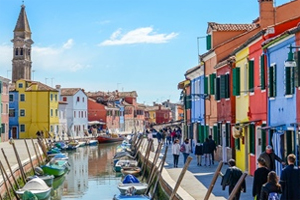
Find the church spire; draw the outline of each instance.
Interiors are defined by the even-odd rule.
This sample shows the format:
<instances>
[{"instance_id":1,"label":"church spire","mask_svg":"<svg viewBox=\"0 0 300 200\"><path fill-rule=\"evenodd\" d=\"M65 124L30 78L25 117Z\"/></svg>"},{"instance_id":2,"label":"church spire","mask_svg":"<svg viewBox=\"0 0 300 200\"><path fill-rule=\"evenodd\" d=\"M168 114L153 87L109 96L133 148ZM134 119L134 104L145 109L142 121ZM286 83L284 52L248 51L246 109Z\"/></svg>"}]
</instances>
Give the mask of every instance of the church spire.
<instances>
[{"instance_id":1,"label":"church spire","mask_svg":"<svg viewBox=\"0 0 300 200\"><path fill-rule=\"evenodd\" d=\"M32 46L33 42L31 39L31 32L24 4L21 6L21 10L14 30L14 37L11 41L13 42L14 47L13 51L12 70L12 82L15 82L20 79L25 79L30 80L31 78L31 44Z\"/></svg>"}]
</instances>

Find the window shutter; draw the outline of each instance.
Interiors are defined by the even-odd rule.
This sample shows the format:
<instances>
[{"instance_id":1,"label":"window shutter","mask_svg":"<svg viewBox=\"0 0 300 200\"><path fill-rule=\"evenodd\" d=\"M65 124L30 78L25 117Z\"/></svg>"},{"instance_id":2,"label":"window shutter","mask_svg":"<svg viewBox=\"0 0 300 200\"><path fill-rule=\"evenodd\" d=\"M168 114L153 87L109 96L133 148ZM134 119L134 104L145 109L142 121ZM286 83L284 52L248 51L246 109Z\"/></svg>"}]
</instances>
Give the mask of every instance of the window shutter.
<instances>
[{"instance_id":1,"label":"window shutter","mask_svg":"<svg viewBox=\"0 0 300 200\"><path fill-rule=\"evenodd\" d=\"M266 148L266 130L262 129L261 131L261 135L262 143L261 148L264 149ZM266 125L267 124L262 124L261 127L265 127Z\"/></svg>"},{"instance_id":2,"label":"window shutter","mask_svg":"<svg viewBox=\"0 0 300 200\"><path fill-rule=\"evenodd\" d=\"M225 98L230 98L230 85L229 78L229 74L226 74L225 77Z\"/></svg>"},{"instance_id":3,"label":"window shutter","mask_svg":"<svg viewBox=\"0 0 300 200\"><path fill-rule=\"evenodd\" d=\"M233 95L235 96L239 96L240 94L240 68L234 68L233 71Z\"/></svg>"},{"instance_id":4,"label":"window shutter","mask_svg":"<svg viewBox=\"0 0 300 200\"><path fill-rule=\"evenodd\" d=\"M200 141L200 143L203 143L204 141L204 126L200 124L198 124L198 137Z\"/></svg>"},{"instance_id":5,"label":"window shutter","mask_svg":"<svg viewBox=\"0 0 300 200\"><path fill-rule=\"evenodd\" d=\"M274 88L273 92L273 96L276 97L277 88L276 85L276 69L277 65L274 65L273 74L273 88Z\"/></svg>"},{"instance_id":6,"label":"window shutter","mask_svg":"<svg viewBox=\"0 0 300 200\"><path fill-rule=\"evenodd\" d=\"M285 95L290 95L291 93L291 71L292 71L291 67L285 67Z\"/></svg>"},{"instance_id":7,"label":"window shutter","mask_svg":"<svg viewBox=\"0 0 300 200\"><path fill-rule=\"evenodd\" d=\"M273 73L274 69L272 65L271 67L267 68L269 69L268 80L268 84L269 88L268 91L268 95L269 97L273 97L274 90L273 83L274 79L273 81Z\"/></svg>"},{"instance_id":8,"label":"window shutter","mask_svg":"<svg viewBox=\"0 0 300 200\"><path fill-rule=\"evenodd\" d=\"M236 139L235 140L235 146L236 150L240 150L240 139L238 138Z\"/></svg>"},{"instance_id":9,"label":"window shutter","mask_svg":"<svg viewBox=\"0 0 300 200\"><path fill-rule=\"evenodd\" d=\"M255 154L255 126L254 124L250 124L249 129L250 127L250 153Z\"/></svg>"},{"instance_id":10,"label":"window shutter","mask_svg":"<svg viewBox=\"0 0 300 200\"><path fill-rule=\"evenodd\" d=\"M206 50L210 50L211 48L211 35L207 35L206 38Z\"/></svg>"},{"instance_id":11,"label":"window shutter","mask_svg":"<svg viewBox=\"0 0 300 200\"><path fill-rule=\"evenodd\" d=\"M213 125L213 139L216 143L217 145L219 143L218 130L218 128L216 124L214 127Z\"/></svg>"},{"instance_id":12,"label":"window shutter","mask_svg":"<svg viewBox=\"0 0 300 200\"><path fill-rule=\"evenodd\" d=\"M215 85L216 87L215 92L215 100L220 100L220 78L216 78L215 80L216 84Z\"/></svg>"},{"instance_id":13,"label":"window shutter","mask_svg":"<svg viewBox=\"0 0 300 200\"><path fill-rule=\"evenodd\" d=\"M248 72L249 76L248 78L249 83L248 86L249 86L248 90L251 92L254 92L254 62L253 60L249 60L249 68L248 66L249 74Z\"/></svg>"},{"instance_id":14,"label":"window shutter","mask_svg":"<svg viewBox=\"0 0 300 200\"><path fill-rule=\"evenodd\" d=\"M214 83L215 83L216 74L210 74L209 77L210 81L209 79L210 83L210 94L214 95L215 93L215 87Z\"/></svg>"},{"instance_id":15,"label":"window shutter","mask_svg":"<svg viewBox=\"0 0 300 200\"><path fill-rule=\"evenodd\" d=\"M296 63L297 65L296 64L295 74L294 72L295 76L295 85L296 87L300 87L300 51L296 51L298 52L295 52L295 57Z\"/></svg>"},{"instance_id":16,"label":"window shutter","mask_svg":"<svg viewBox=\"0 0 300 200\"><path fill-rule=\"evenodd\" d=\"M208 77L205 77L204 80L204 94L208 94Z\"/></svg>"},{"instance_id":17,"label":"window shutter","mask_svg":"<svg viewBox=\"0 0 300 200\"><path fill-rule=\"evenodd\" d=\"M226 91L225 93L226 87L226 79L225 75L221 75L220 78L220 98L225 98L226 96Z\"/></svg>"},{"instance_id":18,"label":"window shutter","mask_svg":"<svg viewBox=\"0 0 300 200\"><path fill-rule=\"evenodd\" d=\"M231 133L231 124L230 123L226 123L226 147L231 147L231 146L230 138L232 137L230 137Z\"/></svg>"},{"instance_id":19,"label":"window shutter","mask_svg":"<svg viewBox=\"0 0 300 200\"><path fill-rule=\"evenodd\" d=\"M191 107L191 95L187 95L186 97L185 95L185 109L190 109Z\"/></svg>"},{"instance_id":20,"label":"window shutter","mask_svg":"<svg viewBox=\"0 0 300 200\"><path fill-rule=\"evenodd\" d=\"M260 65L261 69L260 67L260 73L261 85L260 83L261 90L264 90L265 88L265 55L261 55L260 61L261 59Z\"/></svg>"}]
</instances>

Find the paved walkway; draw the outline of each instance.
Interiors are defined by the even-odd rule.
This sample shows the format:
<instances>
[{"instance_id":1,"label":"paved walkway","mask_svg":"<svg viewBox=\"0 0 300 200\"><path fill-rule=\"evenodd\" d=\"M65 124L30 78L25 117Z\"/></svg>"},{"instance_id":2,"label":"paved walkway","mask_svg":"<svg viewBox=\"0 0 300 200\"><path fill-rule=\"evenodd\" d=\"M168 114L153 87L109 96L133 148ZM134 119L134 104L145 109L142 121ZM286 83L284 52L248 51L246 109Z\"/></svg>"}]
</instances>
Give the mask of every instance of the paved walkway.
<instances>
[{"instance_id":1,"label":"paved walkway","mask_svg":"<svg viewBox=\"0 0 300 200\"><path fill-rule=\"evenodd\" d=\"M193 158L193 159L190 164L188 170L189 171L194 175L196 179L200 182L207 188L208 188L211 183L211 181L216 170L219 164L219 162L215 162L215 164L209 167L199 166L197 166L197 162L196 157L193 153L189 155ZM225 190L222 190L221 183L221 177L219 177L216 182L214 188L212 192L214 196L219 197L225 197L226 199L229 197L228 190L228 185ZM246 179L246 193L242 193L241 195L241 199L246 200L251 200L253 199L252 195L252 191L253 177L251 176L247 176ZM169 171L173 170L173 156L172 154L171 145L169 145L166 161L168 165L164 167ZM182 153L179 157L179 163L178 168L182 168L184 165L183 161L183 157ZM185 182L186 186L184 187L190 187L191 189L192 190L193 184L192 182L186 181ZM224 174L229 165L223 165L222 170L221 170ZM196 191L197 192L205 192L206 194L206 191ZM188 179L188 176L183 179ZM162 152L164 152L164 148L163 147ZM195 191L192 191L191 192L195 193Z\"/></svg>"}]
</instances>

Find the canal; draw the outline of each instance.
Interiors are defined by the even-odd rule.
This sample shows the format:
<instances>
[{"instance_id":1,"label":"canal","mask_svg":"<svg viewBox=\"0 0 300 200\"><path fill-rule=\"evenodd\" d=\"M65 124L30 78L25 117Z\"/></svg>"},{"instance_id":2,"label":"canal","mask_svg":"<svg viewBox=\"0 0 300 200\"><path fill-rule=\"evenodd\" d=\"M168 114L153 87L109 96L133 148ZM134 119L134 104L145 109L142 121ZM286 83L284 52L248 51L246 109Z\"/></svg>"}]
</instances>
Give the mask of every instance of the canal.
<instances>
[{"instance_id":1,"label":"canal","mask_svg":"<svg viewBox=\"0 0 300 200\"><path fill-rule=\"evenodd\" d=\"M64 200L71 199L79 199L86 200L95 199L108 200L112 200L115 194L119 194L119 191L117 187L118 184L121 180L121 174L113 171L113 158L116 152L116 148L118 144L100 144L97 146L87 146L78 148L75 152L66 152L69 158L70 170L65 176L55 181L51 195L51 199L56 200L60 199Z\"/></svg>"}]
</instances>

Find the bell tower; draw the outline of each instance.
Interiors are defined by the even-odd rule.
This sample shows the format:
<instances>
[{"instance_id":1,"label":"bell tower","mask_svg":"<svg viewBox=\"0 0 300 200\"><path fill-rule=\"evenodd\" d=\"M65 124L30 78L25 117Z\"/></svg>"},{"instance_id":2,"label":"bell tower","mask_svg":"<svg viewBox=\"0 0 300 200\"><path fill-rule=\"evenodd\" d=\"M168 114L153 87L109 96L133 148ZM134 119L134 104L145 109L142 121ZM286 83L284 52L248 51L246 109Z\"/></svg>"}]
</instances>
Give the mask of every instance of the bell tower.
<instances>
[{"instance_id":1,"label":"bell tower","mask_svg":"<svg viewBox=\"0 0 300 200\"><path fill-rule=\"evenodd\" d=\"M20 79L24 79L31 80L31 44L32 46L33 42L31 39L31 32L26 13L24 4L23 6L22 4L20 13L14 31L14 37L11 41L13 44L13 49L12 70L12 82L15 82Z\"/></svg>"}]
</instances>

